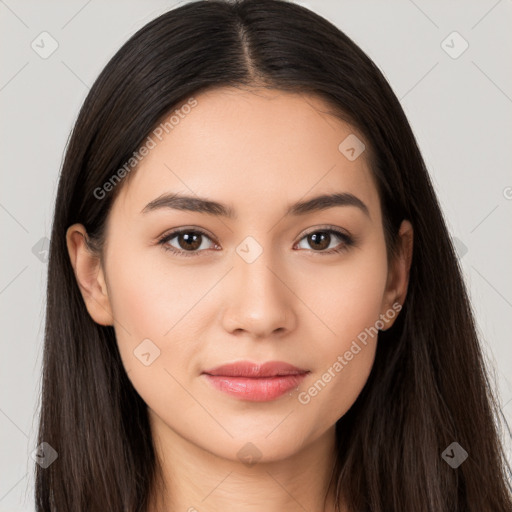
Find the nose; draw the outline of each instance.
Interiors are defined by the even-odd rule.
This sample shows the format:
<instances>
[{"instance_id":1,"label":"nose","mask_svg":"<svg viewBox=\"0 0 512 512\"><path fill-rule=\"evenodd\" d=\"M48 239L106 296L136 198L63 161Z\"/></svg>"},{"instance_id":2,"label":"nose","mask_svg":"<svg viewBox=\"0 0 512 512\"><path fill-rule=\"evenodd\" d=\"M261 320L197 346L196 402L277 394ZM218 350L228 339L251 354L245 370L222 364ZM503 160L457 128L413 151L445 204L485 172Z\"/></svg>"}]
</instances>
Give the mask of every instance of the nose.
<instances>
[{"instance_id":1,"label":"nose","mask_svg":"<svg viewBox=\"0 0 512 512\"><path fill-rule=\"evenodd\" d=\"M248 263L241 258L235 257L235 267L230 273L226 304L223 313L223 327L228 332L239 335L244 332L252 337L261 339L284 334L294 329L296 320L294 305L295 296L288 286L286 277L283 272L276 269L264 251L256 261Z\"/></svg>"}]
</instances>

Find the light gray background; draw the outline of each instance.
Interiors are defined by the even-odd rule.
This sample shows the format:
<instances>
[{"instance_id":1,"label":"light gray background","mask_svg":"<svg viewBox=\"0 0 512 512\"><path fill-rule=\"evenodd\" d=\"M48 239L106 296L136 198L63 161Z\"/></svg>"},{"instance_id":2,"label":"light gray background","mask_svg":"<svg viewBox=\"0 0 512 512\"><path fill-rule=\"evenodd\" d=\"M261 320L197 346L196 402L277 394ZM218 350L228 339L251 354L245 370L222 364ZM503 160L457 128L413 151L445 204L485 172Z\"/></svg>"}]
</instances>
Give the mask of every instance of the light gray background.
<instances>
[{"instance_id":1,"label":"light gray background","mask_svg":"<svg viewBox=\"0 0 512 512\"><path fill-rule=\"evenodd\" d=\"M402 1L312 0L300 3L321 14L350 36L379 66L397 94L410 121L435 184L452 236L458 239L459 254L485 349L494 370L503 412L512 423L512 344L509 337L512 326L512 183L510 142L512 138L512 36L512 0ZM0 203L2 262L0 269L0 302L2 314L2 349L0 357L0 511L33 511L33 462L30 456L36 442L47 267L43 253L32 248L50 233L57 181L65 145L79 108L96 77L112 55L141 26L179 3L168 1L28 1L0 0L0 44L2 60L0 71L0 133L2 181ZM49 32L59 45L52 55L44 60L30 46L43 30ZM441 43L455 30L468 42L469 48L456 59L447 54ZM453 53L461 49L461 41L450 36L443 45Z\"/></svg>"}]
</instances>

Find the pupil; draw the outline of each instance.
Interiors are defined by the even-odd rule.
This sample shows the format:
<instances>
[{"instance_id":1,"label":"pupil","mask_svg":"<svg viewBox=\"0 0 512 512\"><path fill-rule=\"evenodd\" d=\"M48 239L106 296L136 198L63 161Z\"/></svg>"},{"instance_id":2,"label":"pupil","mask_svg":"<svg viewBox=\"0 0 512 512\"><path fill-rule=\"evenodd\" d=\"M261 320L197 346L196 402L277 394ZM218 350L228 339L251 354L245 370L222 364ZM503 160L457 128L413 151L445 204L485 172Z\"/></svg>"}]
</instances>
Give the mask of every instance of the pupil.
<instances>
[{"instance_id":1,"label":"pupil","mask_svg":"<svg viewBox=\"0 0 512 512\"><path fill-rule=\"evenodd\" d=\"M201 244L197 242L202 235L198 234L182 234L183 239L184 239L186 244L190 244L185 248L192 249L197 249Z\"/></svg>"},{"instance_id":2,"label":"pupil","mask_svg":"<svg viewBox=\"0 0 512 512\"><path fill-rule=\"evenodd\" d=\"M322 241L324 242L329 239L330 235L329 234L324 232L320 232L320 234L317 233L310 235L310 240L314 241L313 242L312 245L317 245L317 248L323 249L329 246L329 243L325 244L326 243L322 243L318 244L320 238L322 238Z\"/></svg>"}]
</instances>

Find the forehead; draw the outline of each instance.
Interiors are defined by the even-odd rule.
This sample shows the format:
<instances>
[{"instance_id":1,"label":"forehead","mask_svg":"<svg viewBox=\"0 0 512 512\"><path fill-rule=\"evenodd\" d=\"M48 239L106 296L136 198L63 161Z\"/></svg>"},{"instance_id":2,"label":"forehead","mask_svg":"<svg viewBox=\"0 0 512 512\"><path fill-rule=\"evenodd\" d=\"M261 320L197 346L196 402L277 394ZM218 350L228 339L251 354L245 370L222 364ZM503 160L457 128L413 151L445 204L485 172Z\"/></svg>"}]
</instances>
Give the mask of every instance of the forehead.
<instances>
[{"instance_id":1,"label":"forehead","mask_svg":"<svg viewBox=\"0 0 512 512\"><path fill-rule=\"evenodd\" d=\"M291 202L324 193L346 192L355 194L371 207L378 197L373 177L368 165L366 149L357 159L349 159L343 151L345 141L364 141L363 136L350 125L334 115L331 106L317 96L263 89L243 90L230 87L203 92L194 96L196 102L193 108L180 109L180 104L163 119L158 132L151 132L152 147L133 172L116 200L118 210L121 206L126 214L139 214L147 203L164 193L176 192L207 197L230 204L237 213L283 209ZM162 125L172 117L172 121L163 130Z\"/></svg>"}]
</instances>

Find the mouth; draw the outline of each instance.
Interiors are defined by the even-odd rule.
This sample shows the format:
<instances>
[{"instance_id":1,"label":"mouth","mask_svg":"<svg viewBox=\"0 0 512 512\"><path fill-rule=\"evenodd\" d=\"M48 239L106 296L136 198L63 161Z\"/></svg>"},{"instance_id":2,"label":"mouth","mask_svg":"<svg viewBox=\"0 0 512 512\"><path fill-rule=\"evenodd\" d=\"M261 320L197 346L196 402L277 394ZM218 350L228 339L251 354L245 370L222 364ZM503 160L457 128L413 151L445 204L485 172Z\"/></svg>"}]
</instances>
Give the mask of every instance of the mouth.
<instances>
[{"instance_id":1,"label":"mouth","mask_svg":"<svg viewBox=\"0 0 512 512\"><path fill-rule=\"evenodd\" d=\"M261 364L242 361L217 367L203 372L204 376L213 387L229 395L245 400L259 402L274 400L299 385L310 371L282 362L272 361Z\"/></svg>"}]
</instances>

